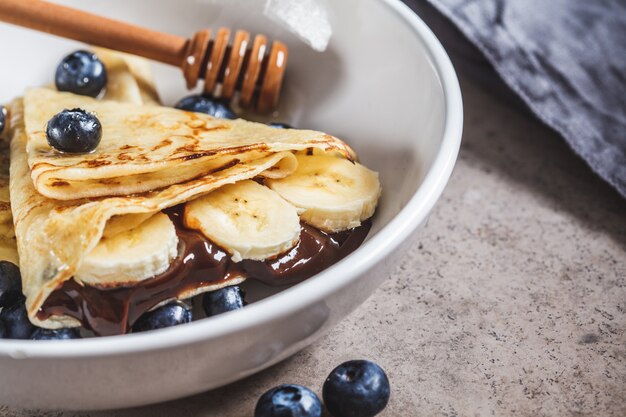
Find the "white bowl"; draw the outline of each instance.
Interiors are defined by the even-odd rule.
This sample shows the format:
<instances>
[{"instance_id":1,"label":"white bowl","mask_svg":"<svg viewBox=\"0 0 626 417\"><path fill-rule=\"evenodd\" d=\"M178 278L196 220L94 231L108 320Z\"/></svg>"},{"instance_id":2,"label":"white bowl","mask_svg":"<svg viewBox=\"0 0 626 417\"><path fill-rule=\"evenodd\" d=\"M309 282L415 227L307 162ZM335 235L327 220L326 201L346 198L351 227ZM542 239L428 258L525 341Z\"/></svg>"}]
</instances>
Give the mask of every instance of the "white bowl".
<instances>
[{"instance_id":1,"label":"white bowl","mask_svg":"<svg viewBox=\"0 0 626 417\"><path fill-rule=\"evenodd\" d=\"M382 282L403 255L409 239L421 225L439 197L451 173L459 150L462 128L462 102L457 77L444 50L428 27L399 0L345 0L327 3L333 34L329 48L323 53L316 52L279 25L261 14L261 5L248 2L115 0L88 3L91 11L186 36L203 27L242 28L287 42L290 49L288 73L280 108L273 119L329 132L350 142L366 165L380 172L384 192L368 240L352 255L307 281L250 304L242 310L172 328L140 334L59 342L0 340L0 403L22 407L77 409L100 409L136 406L174 399L219 387L269 367L313 342L359 305ZM20 94L27 87L51 82L57 61L66 53L77 48L77 44L0 23L0 37L3 41L2 76L0 80L0 102ZM167 104L185 94L183 78L177 70L156 65L157 81ZM77 0L63 2L83 8L85 3ZM268 291L254 286L258 299Z\"/></svg>"}]
</instances>

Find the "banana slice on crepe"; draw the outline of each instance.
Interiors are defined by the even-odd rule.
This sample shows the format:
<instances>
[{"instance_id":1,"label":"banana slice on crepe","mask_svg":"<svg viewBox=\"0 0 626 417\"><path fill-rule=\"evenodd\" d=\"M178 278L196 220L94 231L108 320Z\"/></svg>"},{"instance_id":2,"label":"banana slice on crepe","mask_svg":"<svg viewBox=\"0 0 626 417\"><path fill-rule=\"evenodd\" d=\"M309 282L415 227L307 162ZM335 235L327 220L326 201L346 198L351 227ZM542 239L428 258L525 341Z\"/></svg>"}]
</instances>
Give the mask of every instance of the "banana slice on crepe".
<instances>
[{"instance_id":1,"label":"banana slice on crepe","mask_svg":"<svg viewBox=\"0 0 626 417\"><path fill-rule=\"evenodd\" d=\"M101 239L94 249L86 255L82 265L74 276L84 283L91 284L107 283L107 285L118 283L132 283L156 276L166 271L169 267L171 262L178 254L178 239L174 225L167 215L161 212L152 216L135 228L115 234L113 237Z\"/></svg>"},{"instance_id":2,"label":"banana slice on crepe","mask_svg":"<svg viewBox=\"0 0 626 417\"><path fill-rule=\"evenodd\" d=\"M293 174L281 179L267 179L266 183L268 187L275 191L286 200L301 210L300 216L303 221L326 232L338 232L359 226L362 221L372 216L376 208L381 192L381 187L377 173L356 162L352 162L342 158L325 155L311 155L297 154L298 168Z\"/></svg>"},{"instance_id":3,"label":"banana slice on crepe","mask_svg":"<svg viewBox=\"0 0 626 417\"><path fill-rule=\"evenodd\" d=\"M186 227L197 230L227 251L235 262L245 259L263 260L274 257L289 250L299 242L300 227L297 209L273 191L251 180L244 180L218 189L205 196L185 204L184 221Z\"/></svg>"}]
</instances>

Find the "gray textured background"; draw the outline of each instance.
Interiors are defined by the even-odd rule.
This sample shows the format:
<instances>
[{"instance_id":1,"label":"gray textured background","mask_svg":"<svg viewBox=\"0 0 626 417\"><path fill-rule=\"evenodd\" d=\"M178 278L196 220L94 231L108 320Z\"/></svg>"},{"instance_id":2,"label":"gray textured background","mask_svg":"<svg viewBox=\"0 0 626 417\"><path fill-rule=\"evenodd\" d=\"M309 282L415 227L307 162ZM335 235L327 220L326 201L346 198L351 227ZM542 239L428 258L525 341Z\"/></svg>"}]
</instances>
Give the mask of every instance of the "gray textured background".
<instances>
[{"instance_id":1,"label":"gray textured background","mask_svg":"<svg viewBox=\"0 0 626 417\"><path fill-rule=\"evenodd\" d=\"M465 102L466 128L460 157L450 182L425 228L417 234L405 259L380 289L362 306L323 339L288 360L260 374L216 391L159 405L130 410L92 413L18 411L0 407L0 416L111 417L251 417L256 399L268 388L288 381L307 385L319 392L326 374L342 360L363 357L377 361L390 373L393 397L383 417L515 415L520 416L626 416L626 215L626 201L588 169L557 135L515 105L487 91L460 72Z\"/></svg>"},{"instance_id":2,"label":"gray textured background","mask_svg":"<svg viewBox=\"0 0 626 417\"><path fill-rule=\"evenodd\" d=\"M562 135L571 148L586 161L593 170L626 197L626 0L583 1L558 0L403 0L418 12L428 12L427 1L453 22L464 36L456 36L452 30L445 31L449 41L447 46L472 50L464 55L475 64L484 55L507 85L524 101L535 115ZM484 67L481 76L486 79L493 72ZM481 53L474 48L467 48L464 37L470 40Z\"/></svg>"}]
</instances>

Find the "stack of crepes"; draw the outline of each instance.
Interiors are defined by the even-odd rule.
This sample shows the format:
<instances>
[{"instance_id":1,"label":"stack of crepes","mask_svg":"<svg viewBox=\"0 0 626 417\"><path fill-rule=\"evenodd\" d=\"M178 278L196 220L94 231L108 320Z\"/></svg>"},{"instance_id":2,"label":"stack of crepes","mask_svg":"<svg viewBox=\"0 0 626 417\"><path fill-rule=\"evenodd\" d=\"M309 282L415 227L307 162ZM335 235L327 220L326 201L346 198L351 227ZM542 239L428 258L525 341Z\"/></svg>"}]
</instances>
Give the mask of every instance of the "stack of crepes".
<instances>
[{"instance_id":1,"label":"stack of crepes","mask_svg":"<svg viewBox=\"0 0 626 417\"><path fill-rule=\"evenodd\" d=\"M136 58L101 50L97 52L107 67L109 79L106 94L101 100L56 91L52 88L28 89L23 98L16 99L9 105L10 123L5 132L0 213L1 231L0 256L15 263L19 260L27 309L31 321L40 327L53 328L80 326L80 322L69 316L55 315L39 320L36 314L51 293L67 280L74 279L80 284L105 287L118 284L105 278L82 278L80 271L86 256L96 248L105 236L136 227L163 209L194 200L222 186L253 178L283 178L297 168L296 152L302 151L331 154L350 160L355 160L355 154L343 141L326 134L309 130L277 129L249 121L218 119L205 115L159 106L151 75L146 63ZM47 144L45 128L51 117L64 109L81 108L96 114L103 127L102 141L94 152L87 154L60 154ZM179 299L216 288L204 287L179 294ZM10 141L10 175L7 179L7 157ZM11 226L11 211L15 230Z\"/></svg>"}]
</instances>

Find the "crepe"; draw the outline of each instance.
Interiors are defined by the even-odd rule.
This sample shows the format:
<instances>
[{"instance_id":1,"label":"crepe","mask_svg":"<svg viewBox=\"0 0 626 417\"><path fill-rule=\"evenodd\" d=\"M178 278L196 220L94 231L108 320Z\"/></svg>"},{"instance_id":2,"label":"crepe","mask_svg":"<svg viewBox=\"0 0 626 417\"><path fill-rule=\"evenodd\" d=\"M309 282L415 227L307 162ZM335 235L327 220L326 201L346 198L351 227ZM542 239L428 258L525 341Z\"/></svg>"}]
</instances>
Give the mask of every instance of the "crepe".
<instances>
[{"instance_id":1,"label":"crepe","mask_svg":"<svg viewBox=\"0 0 626 417\"><path fill-rule=\"evenodd\" d=\"M26 96L11 103L11 133L10 196L27 309L31 321L40 327L55 328L81 325L77 320L66 316L52 316L43 322L35 316L48 296L64 282L72 278L81 265L85 256L93 250L106 232L115 233L116 229L135 226L161 210L200 197L221 186L256 177L282 178L293 172L297 165L294 151L314 148L319 152L336 152L353 159L354 152L340 140L320 132L276 129L257 123L216 119L209 116L151 105L101 101L45 89L31 89ZM61 109L80 107L96 113L103 126L104 135L96 153L83 155L60 154L50 149L45 139L44 122ZM222 285L189 289L178 295L181 299L218 288Z\"/></svg>"},{"instance_id":2,"label":"crepe","mask_svg":"<svg viewBox=\"0 0 626 417\"><path fill-rule=\"evenodd\" d=\"M7 136L1 135L0 138L0 260L4 260L19 265L18 253L13 224L9 192L9 141Z\"/></svg>"},{"instance_id":3,"label":"crepe","mask_svg":"<svg viewBox=\"0 0 626 417\"><path fill-rule=\"evenodd\" d=\"M24 105L28 160L34 185L37 191L47 197L60 200L117 195L121 196L154 190L203 176L239 158L241 154L251 152L270 153L318 148L326 152L338 152L348 158L354 158L354 152L343 142L332 136L311 130L279 129L240 119L235 120L217 119L207 115L164 107L105 101L44 89L30 89L24 97ZM49 146L46 139L45 127L48 120L62 109L80 108L96 113L104 129L101 143L93 153L77 155L57 153Z\"/></svg>"},{"instance_id":4,"label":"crepe","mask_svg":"<svg viewBox=\"0 0 626 417\"><path fill-rule=\"evenodd\" d=\"M47 198L36 191L30 178L26 151L27 137L24 130L22 105L19 100L11 105L12 119L10 189L15 228L22 267L22 276L24 292L27 298L27 307L31 320L40 325L35 315L49 294L63 282L71 278L80 266L84 255L94 248L101 238L106 224L112 217L140 213L155 213L165 208L176 205L209 192L222 185L257 176L272 168L274 176L287 175L295 169L295 158L291 152L268 153L253 151L241 156L241 162L203 177L149 192L130 196L60 201Z\"/></svg>"},{"instance_id":5,"label":"crepe","mask_svg":"<svg viewBox=\"0 0 626 417\"><path fill-rule=\"evenodd\" d=\"M107 71L107 84L103 99L118 101L136 104L160 104L159 96L155 86L150 64L146 59L132 55L103 48L93 48L93 51L103 63Z\"/></svg>"},{"instance_id":6,"label":"crepe","mask_svg":"<svg viewBox=\"0 0 626 417\"><path fill-rule=\"evenodd\" d=\"M108 75L108 84L103 99L141 104L159 104L159 97L154 82L149 62L142 58L132 55L109 50L102 48L93 48L107 69ZM11 210L9 190L9 169L10 165L9 130L8 126L0 137L0 259L19 265L19 260ZM127 220L122 222L118 220L110 226L115 233L116 224L128 224Z\"/></svg>"}]
</instances>

